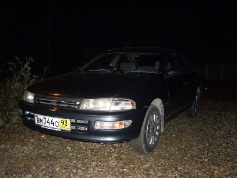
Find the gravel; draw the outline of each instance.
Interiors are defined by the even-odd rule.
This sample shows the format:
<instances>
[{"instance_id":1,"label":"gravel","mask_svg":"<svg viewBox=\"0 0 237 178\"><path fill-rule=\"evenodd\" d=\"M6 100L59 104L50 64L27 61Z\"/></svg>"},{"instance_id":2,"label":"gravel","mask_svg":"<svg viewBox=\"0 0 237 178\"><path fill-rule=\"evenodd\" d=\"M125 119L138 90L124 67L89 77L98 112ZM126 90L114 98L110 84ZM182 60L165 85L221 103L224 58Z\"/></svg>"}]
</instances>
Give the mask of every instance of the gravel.
<instances>
[{"instance_id":1,"label":"gravel","mask_svg":"<svg viewBox=\"0 0 237 178\"><path fill-rule=\"evenodd\" d=\"M236 130L237 124L237 102L220 102L216 101L202 100L200 114L195 118L188 118L184 112L166 124L165 132L161 136L160 141L156 149L151 154L141 154L134 151L129 143L109 144L104 144L76 141L42 134L27 128L20 123L9 127L4 127L0 128L0 177L85 177L106 177L110 178L115 177L195 177L237 177L237 134Z\"/></svg>"}]
</instances>

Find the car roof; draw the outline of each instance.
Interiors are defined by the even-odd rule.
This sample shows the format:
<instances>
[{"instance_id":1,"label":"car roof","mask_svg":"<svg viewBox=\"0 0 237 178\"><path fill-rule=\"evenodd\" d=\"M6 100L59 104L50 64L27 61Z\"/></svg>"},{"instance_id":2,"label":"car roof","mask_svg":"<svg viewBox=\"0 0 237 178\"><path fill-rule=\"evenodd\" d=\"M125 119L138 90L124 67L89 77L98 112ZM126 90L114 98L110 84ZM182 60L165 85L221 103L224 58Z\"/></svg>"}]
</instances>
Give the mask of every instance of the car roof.
<instances>
[{"instance_id":1,"label":"car roof","mask_svg":"<svg viewBox=\"0 0 237 178\"><path fill-rule=\"evenodd\" d=\"M105 52L155 52L170 53L176 53L176 51L172 49L167 48L155 47L123 47L125 48L120 48L110 49Z\"/></svg>"}]
</instances>

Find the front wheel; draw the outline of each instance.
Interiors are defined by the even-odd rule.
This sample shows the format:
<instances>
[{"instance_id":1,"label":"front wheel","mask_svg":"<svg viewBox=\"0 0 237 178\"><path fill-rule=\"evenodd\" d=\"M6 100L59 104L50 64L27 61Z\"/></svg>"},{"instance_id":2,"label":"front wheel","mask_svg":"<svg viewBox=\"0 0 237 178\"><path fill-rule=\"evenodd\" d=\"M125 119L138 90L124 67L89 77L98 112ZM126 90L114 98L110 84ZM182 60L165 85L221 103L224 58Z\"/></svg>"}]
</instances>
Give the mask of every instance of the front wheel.
<instances>
[{"instance_id":1,"label":"front wheel","mask_svg":"<svg viewBox=\"0 0 237 178\"><path fill-rule=\"evenodd\" d=\"M158 143L161 131L161 120L160 113L157 107L153 105L150 105L146 113L141 130L139 137L131 141L131 144L134 149L141 153L147 153L153 151Z\"/></svg>"}]
</instances>

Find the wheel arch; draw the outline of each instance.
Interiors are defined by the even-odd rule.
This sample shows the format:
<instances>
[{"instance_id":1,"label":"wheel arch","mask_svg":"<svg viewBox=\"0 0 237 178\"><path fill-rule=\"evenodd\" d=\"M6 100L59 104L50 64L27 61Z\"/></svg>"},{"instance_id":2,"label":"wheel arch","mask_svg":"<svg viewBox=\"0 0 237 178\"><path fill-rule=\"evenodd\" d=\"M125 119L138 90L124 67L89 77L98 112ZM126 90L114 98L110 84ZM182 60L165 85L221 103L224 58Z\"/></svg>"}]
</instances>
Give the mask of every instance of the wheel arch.
<instances>
[{"instance_id":1,"label":"wheel arch","mask_svg":"<svg viewBox=\"0 0 237 178\"><path fill-rule=\"evenodd\" d=\"M158 98L157 98L153 100L151 104L156 106L158 109L160 113L161 119L161 132L165 131L164 130L165 125L164 118L164 106L162 100Z\"/></svg>"}]
</instances>

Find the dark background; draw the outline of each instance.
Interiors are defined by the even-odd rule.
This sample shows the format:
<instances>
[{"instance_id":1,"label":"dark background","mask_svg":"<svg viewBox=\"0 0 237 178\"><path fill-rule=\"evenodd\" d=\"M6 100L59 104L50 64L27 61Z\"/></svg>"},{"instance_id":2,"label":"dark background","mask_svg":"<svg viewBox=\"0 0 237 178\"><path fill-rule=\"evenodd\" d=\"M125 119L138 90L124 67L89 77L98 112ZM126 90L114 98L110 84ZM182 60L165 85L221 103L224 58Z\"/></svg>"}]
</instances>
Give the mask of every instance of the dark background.
<instances>
[{"instance_id":1,"label":"dark background","mask_svg":"<svg viewBox=\"0 0 237 178\"><path fill-rule=\"evenodd\" d=\"M165 47L177 49L186 56L188 60L194 63L207 64L237 64L237 30L236 26L237 20L236 4L234 0L219 1L211 0L200 1L190 0L147 0L143 1L121 0L34 0L0 0L0 63L2 70L6 68L6 63L15 56L24 59L31 56L35 61L33 69L37 72L42 71L44 67L48 66L51 73L56 74L63 73L72 70L77 66L81 66L87 61L100 52L112 48L134 46Z\"/></svg>"}]
</instances>

